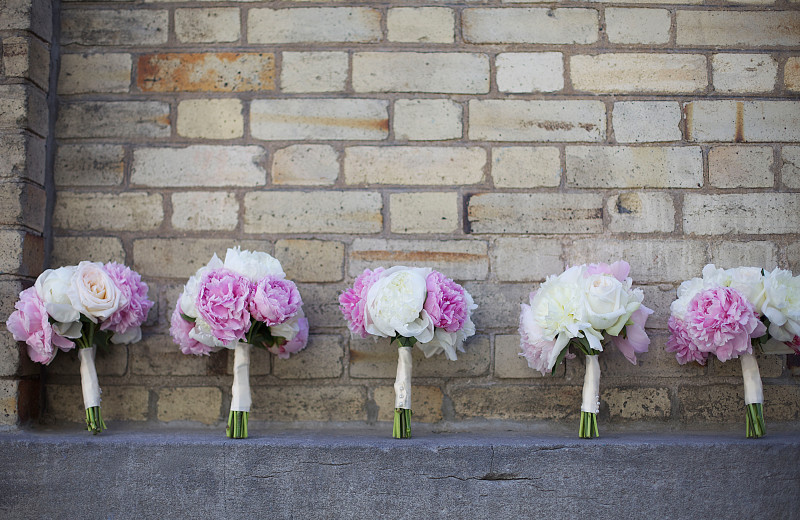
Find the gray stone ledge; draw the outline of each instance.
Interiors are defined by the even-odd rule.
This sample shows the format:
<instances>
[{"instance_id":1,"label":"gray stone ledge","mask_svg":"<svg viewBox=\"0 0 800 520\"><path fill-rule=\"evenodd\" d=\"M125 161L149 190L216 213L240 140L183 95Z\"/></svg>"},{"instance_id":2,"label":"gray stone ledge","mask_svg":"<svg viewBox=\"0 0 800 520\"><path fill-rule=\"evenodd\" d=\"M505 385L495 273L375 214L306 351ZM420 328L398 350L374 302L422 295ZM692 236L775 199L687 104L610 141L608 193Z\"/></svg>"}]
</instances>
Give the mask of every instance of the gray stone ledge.
<instances>
[{"instance_id":1,"label":"gray stone ledge","mask_svg":"<svg viewBox=\"0 0 800 520\"><path fill-rule=\"evenodd\" d=\"M29 518L349 518L499 518L677 519L734 518L800 519L800 432L771 433L761 440L745 440L742 433L610 433L596 440L581 440L572 436L482 429L470 432L436 433L420 424L411 440L391 440L389 424L353 429L325 426L329 431L260 426L245 440L228 440L221 429L184 429L140 430L117 426L97 437L77 430L1 432L0 518Z\"/></svg>"}]
</instances>

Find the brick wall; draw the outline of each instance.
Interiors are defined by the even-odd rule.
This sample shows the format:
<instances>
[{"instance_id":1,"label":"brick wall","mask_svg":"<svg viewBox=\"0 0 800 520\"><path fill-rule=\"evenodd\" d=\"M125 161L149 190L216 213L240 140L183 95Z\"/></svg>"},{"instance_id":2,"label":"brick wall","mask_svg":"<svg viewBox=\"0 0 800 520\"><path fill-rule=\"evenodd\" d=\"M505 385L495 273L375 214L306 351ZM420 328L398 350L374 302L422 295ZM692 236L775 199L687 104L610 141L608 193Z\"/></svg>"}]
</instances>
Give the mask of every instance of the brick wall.
<instances>
[{"instance_id":1,"label":"brick wall","mask_svg":"<svg viewBox=\"0 0 800 520\"><path fill-rule=\"evenodd\" d=\"M475 318L479 332L456 363L415 353L415 420L434 422L480 418L518 420L574 419L579 411L582 359L571 360L552 377L540 378L520 358L516 327L519 305L539 281L573 263L627 258L655 313L650 322L653 345L636 368L615 351L601 356L604 423L644 420L670 425L742 421L741 373L737 363L681 367L664 349L669 304L680 281L699 274L704 263L800 269L800 7L796 0L754 1L723 7L716 3L600 2L527 3L505 2L304 2L64 2L61 8L61 49L56 134L53 266L86 259L126 261L145 276L158 303L150 315L143 342L98 358L105 413L110 420L219 422L228 411L232 357L226 352L199 358L182 356L168 336L168 318L184 280L211 256L234 244L273 253L300 287L313 332L307 350L286 361L256 351L253 358L254 418L280 421L389 420L397 352L387 343L349 338L335 298L364 268L397 264L433 266L466 285L480 306ZM760 357L769 421L800 421L800 371L793 357ZM57 422L81 419L76 359L65 354L48 367L46 411ZM26 84L24 93L38 95L35 84Z\"/></svg>"}]
</instances>

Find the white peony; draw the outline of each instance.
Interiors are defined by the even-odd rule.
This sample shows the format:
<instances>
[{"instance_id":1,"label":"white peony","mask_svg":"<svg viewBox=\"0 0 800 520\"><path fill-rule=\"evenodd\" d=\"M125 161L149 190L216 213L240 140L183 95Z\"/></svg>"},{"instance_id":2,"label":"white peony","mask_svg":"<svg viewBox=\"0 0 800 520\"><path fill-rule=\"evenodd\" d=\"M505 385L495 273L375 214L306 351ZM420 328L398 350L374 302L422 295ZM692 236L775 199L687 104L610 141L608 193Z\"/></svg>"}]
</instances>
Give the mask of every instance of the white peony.
<instances>
[{"instance_id":1,"label":"white peony","mask_svg":"<svg viewBox=\"0 0 800 520\"><path fill-rule=\"evenodd\" d=\"M730 279L729 286L742 294L754 307L759 316L766 297L764 286L764 277L760 268L756 267L738 267L740 268L729 269L728 274Z\"/></svg>"},{"instance_id":2,"label":"white peony","mask_svg":"<svg viewBox=\"0 0 800 520\"><path fill-rule=\"evenodd\" d=\"M257 282L267 276L270 275L280 278L284 278L285 274L279 261L267 253L261 252L252 252L248 250L242 250L238 246L227 250L224 263L224 267L245 277L252 282Z\"/></svg>"},{"instance_id":3,"label":"white peony","mask_svg":"<svg viewBox=\"0 0 800 520\"><path fill-rule=\"evenodd\" d=\"M643 298L643 294L637 294L631 291L632 280L629 278L623 283L613 276L605 274L594 274L584 279L583 288L583 319L591 324L594 329L598 331L606 330L612 335L617 336L630 317L639 307Z\"/></svg>"},{"instance_id":4,"label":"white peony","mask_svg":"<svg viewBox=\"0 0 800 520\"><path fill-rule=\"evenodd\" d=\"M794 278L790 271L777 268L767 273L764 278L765 298L760 311L770 320L769 334L778 341L791 342L795 336L800 336L800 276Z\"/></svg>"},{"instance_id":5,"label":"white peony","mask_svg":"<svg viewBox=\"0 0 800 520\"><path fill-rule=\"evenodd\" d=\"M121 292L100 263L83 261L75 268L71 278L72 282L67 294L72 306L95 323L99 320L105 320L115 312L119 307L127 305L127 299Z\"/></svg>"},{"instance_id":6,"label":"white peony","mask_svg":"<svg viewBox=\"0 0 800 520\"><path fill-rule=\"evenodd\" d=\"M35 289L38 295L44 302L48 315L57 321L52 325L59 335L70 338L80 337L82 328L79 311L73 307L68 295L72 281L72 276L76 268L75 266L67 266L55 270L49 269L44 271L37 279L35 283Z\"/></svg>"},{"instance_id":7,"label":"white peony","mask_svg":"<svg viewBox=\"0 0 800 520\"><path fill-rule=\"evenodd\" d=\"M680 320L684 320L690 301L700 292L706 287L702 278L693 278L682 282L677 291L678 298L671 303L670 309L671 315Z\"/></svg>"},{"instance_id":8,"label":"white peony","mask_svg":"<svg viewBox=\"0 0 800 520\"><path fill-rule=\"evenodd\" d=\"M230 348L234 348L236 341L227 344L217 339L212 333L210 325L201 318L199 316L195 321L194 327L189 333L189 337L207 346L221 348L219 347Z\"/></svg>"},{"instance_id":9,"label":"white peony","mask_svg":"<svg viewBox=\"0 0 800 520\"><path fill-rule=\"evenodd\" d=\"M426 279L431 270L398 266L384 271L367 293L365 311L365 328L368 333L384 337L394 337L398 334L405 337L415 337L420 343L426 343L432 340L434 336L433 323L423 307L427 294Z\"/></svg>"},{"instance_id":10,"label":"white peony","mask_svg":"<svg viewBox=\"0 0 800 520\"><path fill-rule=\"evenodd\" d=\"M181 311L188 316L196 319L199 315L196 306L196 301L199 293L201 280L207 271L224 267L222 262L215 253L209 263L205 266L199 269L194 275L190 277L185 286L181 298L180 303ZM214 345L197 340L209 346Z\"/></svg>"},{"instance_id":11,"label":"white peony","mask_svg":"<svg viewBox=\"0 0 800 520\"><path fill-rule=\"evenodd\" d=\"M273 325L269 327L270 333L274 336L282 337L288 341L292 340L296 337L300 330L299 319L305 317L303 310L299 308L297 313L289 319L281 324Z\"/></svg>"},{"instance_id":12,"label":"white peony","mask_svg":"<svg viewBox=\"0 0 800 520\"><path fill-rule=\"evenodd\" d=\"M702 280L704 281L705 287L729 287L731 282L731 270L726 270L721 268L717 268L714 264L707 264L702 271Z\"/></svg>"}]
</instances>

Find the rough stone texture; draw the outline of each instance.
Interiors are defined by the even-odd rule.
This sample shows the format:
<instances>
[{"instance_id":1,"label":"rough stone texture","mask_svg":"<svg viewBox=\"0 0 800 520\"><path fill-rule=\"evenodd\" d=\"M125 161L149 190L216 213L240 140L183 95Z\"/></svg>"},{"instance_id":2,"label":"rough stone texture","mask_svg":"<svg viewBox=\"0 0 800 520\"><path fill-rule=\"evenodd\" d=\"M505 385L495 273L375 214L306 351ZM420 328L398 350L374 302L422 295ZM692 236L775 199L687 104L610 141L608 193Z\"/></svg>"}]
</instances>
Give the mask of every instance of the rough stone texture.
<instances>
[{"instance_id":1,"label":"rough stone texture","mask_svg":"<svg viewBox=\"0 0 800 520\"><path fill-rule=\"evenodd\" d=\"M81 261L86 260L98 262L112 262L125 263L125 252L121 240L115 237L77 237L55 236L53 240L53 250L50 256L50 265L55 268L66 265L76 265Z\"/></svg>"},{"instance_id":2,"label":"rough stone texture","mask_svg":"<svg viewBox=\"0 0 800 520\"><path fill-rule=\"evenodd\" d=\"M293 145L276 151L273 156L273 161L271 170L272 182L276 184L317 186L334 184L339 175L340 166L338 153L333 147L325 145Z\"/></svg>"},{"instance_id":3,"label":"rough stone texture","mask_svg":"<svg viewBox=\"0 0 800 520\"><path fill-rule=\"evenodd\" d=\"M343 386L326 384L319 386L303 386L285 385L274 387L252 387L253 401L251 417L271 421L362 421L366 419L366 393L364 388L359 386Z\"/></svg>"},{"instance_id":4,"label":"rough stone texture","mask_svg":"<svg viewBox=\"0 0 800 520\"><path fill-rule=\"evenodd\" d=\"M719 267L726 268L732 268L740 266L758 266L769 270L774 269L777 265L777 249L774 243L763 241L757 241L751 240L740 242L728 241L712 244L710 250L711 261Z\"/></svg>"},{"instance_id":5,"label":"rough stone texture","mask_svg":"<svg viewBox=\"0 0 800 520\"><path fill-rule=\"evenodd\" d=\"M562 245L559 240L519 238L498 238L493 245L490 257L493 271L499 281L542 281L550 274L557 273L564 270L564 263L561 259L562 251Z\"/></svg>"},{"instance_id":6,"label":"rough stone texture","mask_svg":"<svg viewBox=\"0 0 800 520\"><path fill-rule=\"evenodd\" d=\"M675 227L675 207L673 198L669 194L629 191L609 198L606 204L606 213L609 218L608 229L613 232L623 233L628 232L637 233L672 232Z\"/></svg>"},{"instance_id":7,"label":"rough stone texture","mask_svg":"<svg viewBox=\"0 0 800 520\"><path fill-rule=\"evenodd\" d=\"M443 392L439 387L414 385L412 389L413 423L436 423L442 419ZM374 400L378 408L378 421L393 421L395 407L395 394L393 386L378 386L374 392Z\"/></svg>"},{"instance_id":8,"label":"rough stone texture","mask_svg":"<svg viewBox=\"0 0 800 520\"><path fill-rule=\"evenodd\" d=\"M625 188L644 187L667 188L667 187L694 188L701 187L703 182L703 164L700 147L649 147L567 146L566 151L566 175L568 185L582 188L595 187L621 187Z\"/></svg>"},{"instance_id":9,"label":"rough stone texture","mask_svg":"<svg viewBox=\"0 0 800 520\"><path fill-rule=\"evenodd\" d=\"M785 146L782 150L782 155L783 165L781 169L781 175L783 183L788 187L797 189L800 188L800 146Z\"/></svg>"},{"instance_id":10,"label":"rough stone texture","mask_svg":"<svg viewBox=\"0 0 800 520\"><path fill-rule=\"evenodd\" d=\"M458 195L454 192L426 192L412 193L399 193L390 195L390 206L391 231L395 233L451 233L459 229L458 202Z\"/></svg>"},{"instance_id":11,"label":"rough stone texture","mask_svg":"<svg viewBox=\"0 0 800 520\"><path fill-rule=\"evenodd\" d=\"M397 100L394 105L394 117L393 126L396 139L404 140L439 140L458 139L462 137L462 106L450 100L425 100Z\"/></svg>"},{"instance_id":12,"label":"rough stone texture","mask_svg":"<svg viewBox=\"0 0 800 520\"><path fill-rule=\"evenodd\" d=\"M560 183L561 173L560 151L553 147L523 147L498 147L492 148L491 174L495 187L513 188L557 187Z\"/></svg>"},{"instance_id":13,"label":"rough stone texture","mask_svg":"<svg viewBox=\"0 0 800 520\"><path fill-rule=\"evenodd\" d=\"M61 58L58 85L58 94L109 93L129 92L131 83L131 68L132 64L131 55L126 53L115 53L111 54L63 54Z\"/></svg>"},{"instance_id":14,"label":"rough stone texture","mask_svg":"<svg viewBox=\"0 0 800 520\"><path fill-rule=\"evenodd\" d=\"M169 13L165 10L123 10L101 9L64 9L61 13L61 45L67 45L74 44L84 46L99 45L113 46L150 45L162 45L166 43L168 38L168 21Z\"/></svg>"},{"instance_id":15,"label":"rough stone texture","mask_svg":"<svg viewBox=\"0 0 800 520\"><path fill-rule=\"evenodd\" d=\"M13 36L4 38L1 45L2 49L3 71L4 75L8 77L28 78L39 87L47 91L49 87L50 61L50 53L47 44L36 38L25 35L26 36Z\"/></svg>"},{"instance_id":16,"label":"rough stone texture","mask_svg":"<svg viewBox=\"0 0 800 520\"><path fill-rule=\"evenodd\" d=\"M463 34L465 41L469 43L570 44L590 44L598 40L598 12L593 9L570 9L520 8L482 9L466 9L462 12Z\"/></svg>"},{"instance_id":17,"label":"rough stone texture","mask_svg":"<svg viewBox=\"0 0 800 520\"><path fill-rule=\"evenodd\" d=\"M601 141L605 135L605 107L602 103L594 101L538 101L516 100L474 100L469 102L470 125L468 134L470 139L493 141Z\"/></svg>"},{"instance_id":18,"label":"rough stone texture","mask_svg":"<svg viewBox=\"0 0 800 520\"><path fill-rule=\"evenodd\" d=\"M336 335L310 335L307 347L303 350L287 359L275 358L273 371L274 375L281 379L303 379L336 378L342 374L344 353L341 337Z\"/></svg>"},{"instance_id":19,"label":"rough stone texture","mask_svg":"<svg viewBox=\"0 0 800 520\"><path fill-rule=\"evenodd\" d=\"M60 145L56 152L54 171L54 178L56 186L60 187L69 186L110 186L122 184L124 172L124 147L117 145L93 145Z\"/></svg>"},{"instance_id":20,"label":"rough stone texture","mask_svg":"<svg viewBox=\"0 0 800 520\"><path fill-rule=\"evenodd\" d=\"M45 137L48 132L48 111L45 96L39 89L30 86L15 84L17 85L0 85L0 129L26 129Z\"/></svg>"},{"instance_id":21,"label":"rough stone texture","mask_svg":"<svg viewBox=\"0 0 800 520\"><path fill-rule=\"evenodd\" d=\"M616 8L605 9L606 33L610 42L622 44L664 44L668 42L670 35L671 18L668 10L664 9Z\"/></svg>"},{"instance_id":22,"label":"rough stone texture","mask_svg":"<svg viewBox=\"0 0 800 520\"><path fill-rule=\"evenodd\" d=\"M158 391L158 420L166 422L175 421L194 421L206 424L215 424L219 416L222 394L218 388L206 387L192 387L190 388L166 388Z\"/></svg>"},{"instance_id":23,"label":"rough stone texture","mask_svg":"<svg viewBox=\"0 0 800 520\"><path fill-rule=\"evenodd\" d=\"M71 229L125 231L145 231L154 229L161 225L163 217L163 205L162 196L156 193L134 192L114 194L62 192L56 202L53 217L53 225L58 228Z\"/></svg>"},{"instance_id":24,"label":"rough stone texture","mask_svg":"<svg viewBox=\"0 0 800 520\"><path fill-rule=\"evenodd\" d=\"M332 241L295 239L277 240L275 247L275 257L280 261L287 276L291 280L298 282L325 282L338 281L343 278L344 253L345 247L341 242Z\"/></svg>"},{"instance_id":25,"label":"rough stone texture","mask_svg":"<svg viewBox=\"0 0 800 520\"><path fill-rule=\"evenodd\" d=\"M356 92L414 92L437 93L468 93L475 94L489 92L489 63L488 56L482 54L450 53L367 52L353 54L353 87Z\"/></svg>"},{"instance_id":26,"label":"rough stone texture","mask_svg":"<svg viewBox=\"0 0 800 520\"><path fill-rule=\"evenodd\" d=\"M543 377L541 373L529 367L525 358L521 356L520 336L515 334L513 335L496 335L494 347L495 359L495 365L494 372L495 376L502 379L537 378ZM564 371L560 368L557 368L556 373Z\"/></svg>"},{"instance_id":27,"label":"rough stone texture","mask_svg":"<svg viewBox=\"0 0 800 520\"><path fill-rule=\"evenodd\" d=\"M243 107L241 101L234 99L195 99L182 101L178 105L177 131L180 136L190 138L215 139L232 139L242 137L244 133Z\"/></svg>"},{"instance_id":28,"label":"rough stone texture","mask_svg":"<svg viewBox=\"0 0 800 520\"><path fill-rule=\"evenodd\" d=\"M624 420L666 419L671 415L671 405L669 388L644 388L638 387L634 389L618 388L601 391L601 401L608 405L609 415L613 418L617 417Z\"/></svg>"},{"instance_id":29,"label":"rough stone texture","mask_svg":"<svg viewBox=\"0 0 800 520\"><path fill-rule=\"evenodd\" d=\"M133 262L131 267L144 276L171 278L181 279L181 284L185 283L185 279L194 274L200 267L205 266L215 253L223 260L227 249L239 245L244 249L270 253L272 249L271 244L262 240L243 240L204 238L182 239L157 239L135 239L133 243Z\"/></svg>"},{"instance_id":30,"label":"rough stone texture","mask_svg":"<svg viewBox=\"0 0 800 520\"><path fill-rule=\"evenodd\" d=\"M268 91L275 89L275 74L274 55L270 53L255 53L222 52L218 53L185 53L145 54L138 57L136 84L141 91L152 92L235 92Z\"/></svg>"},{"instance_id":31,"label":"rough stone texture","mask_svg":"<svg viewBox=\"0 0 800 520\"><path fill-rule=\"evenodd\" d=\"M223 146L195 145L183 148L142 148L134 151L131 178L131 184L158 187L187 187L254 186L266 184L265 162L266 156L264 149L258 146Z\"/></svg>"},{"instance_id":32,"label":"rough stone texture","mask_svg":"<svg viewBox=\"0 0 800 520\"><path fill-rule=\"evenodd\" d=\"M684 200L683 225L685 233L698 235L735 234L778 234L795 233L800 225L800 194L792 193L751 193L747 194L687 195Z\"/></svg>"},{"instance_id":33,"label":"rough stone texture","mask_svg":"<svg viewBox=\"0 0 800 520\"><path fill-rule=\"evenodd\" d=\"M796 11L730 12L718 11L698 11L678 10L676 16L678 46L748 47L769 46L797 46L800 32L800 13Z\"/></svg>"},{"instance_id":34,"label":"rough stone texture","mask_svg":"<svg viewBox=\"0 0 800 520\"><path fill-rule=\"evenodd\" d=\"M714 54L711 59L713 83L715 91L724 93L741 92L747 93L764 92L769 92L775 89L778 65L774 58L768 55L758 54Z\"/></svg>"},{"instance_id":35,"label":"rough stone texture","mask_svg":"<svg viewBox=\"0 0 800 520\"><path fill-rule=\"evenodd\" d=\"M709 180L712 186L723 188L745 188L772 187L774 183L773 164L773 151L771 147L739 146L712 147L708 155Z\"/></svg>"},{"instance_id":36,"label":"rough stone texture","mask_svg":"<svg viewBox=\"0 0 800 520\"><path fill-rule=\"evenodd\" d=\"M175 9L175 33L179 41L185 43L206 43L237 42L240 37L240 13L238 8L204 8L200 9Z\"/></svg>"},{"instance_id":37,"label":"rough stone texture","mask_svg":"<svg viewBox=\"0 0 800 520\"><path fill-rule=\"evenodd\" d=\"M59 108L56 132L61 138L89 138L93 137L106 138L110 137L123 138L162 138L170 136L171 121L168 103L153 101L107 101L105 102L79 102L63 103Z\"/></svg>"},{"instance_id":38,"label":"rough stone texture","mask_svg":"<svg viewBox=\"0 0 800 520\"><path fill-rule=\"evenodd\" d=\"M482 181L486 155L482 148L474 147L363 147L350 147L345 150L344 167L345 181L350 184L449 185L472 184Z\"/></svg>"},{"instance_id":39,"label":"rough stone texture","mask_svg":"<svg viewBox=\"0 0 800 520\"><path fill-rule=\"evenodd\" d=\"M689 93L701 91L708 85L706 66L706 57L702 55L685 54L613 53L593 56L579 55L570 57L570 68L573 87L577 90L597 93L602 92L620 93L631 92L646 92Z\"/></svg>"},{"instance_id":40,"label":"rough stone texture","mask_svg":"<svg viewBox=\"0 0 800 520\"><path fill-rule=\"evenodd\" d=\"M501 53L497 55L495 61L498 90L502 92L518 93L535 92L554 92L562 89L564 85L563 73L564 69L563 60L563 54L558 52L544 52L540 53Z\"/></svg>"},{"instance_id":41,"label":"rough stone texture","mask_svg":"<svg viewBox=\"0 0 800 520\"><path fill-rule=\"evenodd\" d=\"M616 142L623 143L653 142L666 141L679 141L682 136L680 127L681 119L681 109L679 103L673 102L645 102L634 101L630 102L618 102L614 104L612 122Z\"/></svg>"},{"instance_id":42,"label":"rough stone texture","mask_svg":"<svg viewBox=\"0 0 800 520\"><path fill-rule=\"evenodd\" d=\"M171 197L173 213L171 221L174 228L182 230L232 230L236 227L238 220L239 204L234 194L221 192L196 192L174 193Z\"/></svg>"},{"instance_id":43,"label":"rough stone texture","mask_svg":"<svg viewBox=\"0 0 800 520\"><path fill-rule=\"evenodd\" d=\"M452 43L454 39L454 26L455 18L453 9L436 7L409 8L399 7L388 10L387 19L388 41L393 42L424 43Z\"/></svg>"},{"instance_id":44,"label":"rough stone texture","mask_svg":"<svg viewBox=\"0 0 800 520\"><path fill-rule=\"evenodd\" d=\"M784 70L784 84L786 89L796 91L800 90L800 57L790 57L786 62Z\"/></svg>"},{"instance_id":45,"label":"rough stone texture","mask_svg":"<svg viewBox=\"0 0 800 520\"><path fill-rule=\"evenodd\" d=\"M686 104L687 140L704 141L768 142L777 141L800 141L800 101L743 101L722 100L718 101L697 101Z\"/></svg>"},{"instance_id":46,"label":"rough stone texture","mask_svg":"<svg viewBox=\"0 0 800 520\"><path fill-rule=\"evenodd\" d=\"M119 421L145 421L147 417L149 394L148 390L140 386L122 386L104 385L101 377L101 405L103 418L106 422ZM85 412L80 383L72 385L47 385L45 391L45 407L47 417L53 420L74 423L83 423L82 427L85 431Z\"/></svg>"},{"instance_id":47,"label":"rough stone texture","mask_svg":"<svg viewBox=\"0 0 800 520\"><path fill-rule=\"evenodd\" d=\"M282 92L335 92L344 90L348 74L348 54L343 52L282 52L282 65L280 82Z\"/></svg>"},{"instance_id":48,"label":"rough stone texture","mask_svg":"<svg viewBox=\"0 0 800 520\"><path fill-rule=\"evenodd\" d=\"M254 137L265 140L312 140L319 139L374 140L387 138L389 125L387 109L388 103L382 100L361 99L336 100L332 99L283 99L279 100L256 100L251 103L250 120L251 132Z\"/></svg>"},{"instance_id":49,"label":"rough stone texture","mask_svg":"<svg viewBox=\"0 0 800 520\"><path fill-rule=\"evenodd\" d=\"M25 131L15 131L0 134L0 177L26 179L44 186L45 176L45 140L40 137Z\"/></svg>"},{"instance_id":50,"label":"rough stone texture","mask_svg":"<svg viewBox=\"0 0 800 520\"><path fill-rule=\"evenodd\" d=\"M362 239L355 239L350 249L349 276L356 277L367 268L374 269L381 266L404 265L411 267L429 267L434 265L437 270L456 280L477 280L484 279L488 271L488 249L485 242L470 240L450 240L446 241L426 240L400 240Z\"/></svg>"},{"instance_id":51,"label":"rough stone texture","mask_svg":"<svg viewBox=\"0 0 800 520\"><path fill-rule=\"evenodd\" d=\"M579 194L543 193L528 194L522 193L481 193L469 197L467 210L471 233L543 233L547 234L562 233L597 233L602 231L602 202L599 195L588 193Z\"/></svg>"},{"instance_id":52,"label":"rough stone texture","mask_svg":"<svg viewBox=\"0 0 800 520\"><path fill-rule=\"evenodd\" d=\"M307 42L354 42L365 43L381 40L381 14L378 10L362 7L341 8L250 9L248 13L247 24L248 43L257 44ZM325 20L325 24L320 24L319 20Z\"/></svg>"}]
</instances>

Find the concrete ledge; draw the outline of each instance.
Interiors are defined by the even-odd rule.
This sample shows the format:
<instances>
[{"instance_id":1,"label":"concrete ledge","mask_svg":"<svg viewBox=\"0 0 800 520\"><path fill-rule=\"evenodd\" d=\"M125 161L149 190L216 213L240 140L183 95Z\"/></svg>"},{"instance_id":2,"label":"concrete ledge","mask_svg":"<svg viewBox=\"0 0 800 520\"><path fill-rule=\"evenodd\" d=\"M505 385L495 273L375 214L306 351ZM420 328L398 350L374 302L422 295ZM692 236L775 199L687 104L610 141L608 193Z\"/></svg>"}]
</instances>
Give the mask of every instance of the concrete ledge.
<instances>
[{"instance_id":1,"label":"concrete ledge","mask_svg":"<svg viewBox=\"0 0 800 520\"><path fill-rule=\"evenodd\" d=\"M770 434L761 440L746 440L739 434L610 434L595 440L515 432L432 433L418 428L413 439L402 441L389 439L390 429L338 430L329 433L262 427L248 440L228 440L220 430L108 431L97 437L84 432L8 432L0 434L0 451L3 457L0 479L0 518L243 518L475 518L699 519L712 518L800 518L800 432Z\"/></svg>"}]
</instances>

